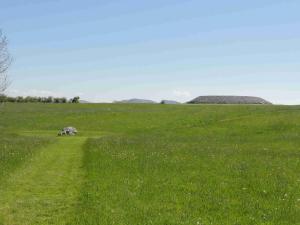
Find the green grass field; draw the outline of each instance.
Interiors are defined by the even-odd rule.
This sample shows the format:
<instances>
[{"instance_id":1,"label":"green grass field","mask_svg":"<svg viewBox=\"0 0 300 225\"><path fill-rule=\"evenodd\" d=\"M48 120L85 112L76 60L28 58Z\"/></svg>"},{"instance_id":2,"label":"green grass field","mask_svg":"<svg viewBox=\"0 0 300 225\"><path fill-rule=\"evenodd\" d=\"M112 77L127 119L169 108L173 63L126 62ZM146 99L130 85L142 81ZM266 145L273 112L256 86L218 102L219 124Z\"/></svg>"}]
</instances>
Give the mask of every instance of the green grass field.
<instances>
[{"instance_id":1,"label":"green grass field","mask_svg":"<svg viewBox=\"0 0 300 225\"><path fill-rule=\"evenodd\" d=\"M171 105L75 104L7 104L0 106L0 225L65 225L94 225L101 224L140 225L157 224L161 225L178 224L213 225L300 225L300 106L295 106ZM75 137L56 137L58 130L69 125L76 127L80 133Z\"/></svg>"}]
</instances>

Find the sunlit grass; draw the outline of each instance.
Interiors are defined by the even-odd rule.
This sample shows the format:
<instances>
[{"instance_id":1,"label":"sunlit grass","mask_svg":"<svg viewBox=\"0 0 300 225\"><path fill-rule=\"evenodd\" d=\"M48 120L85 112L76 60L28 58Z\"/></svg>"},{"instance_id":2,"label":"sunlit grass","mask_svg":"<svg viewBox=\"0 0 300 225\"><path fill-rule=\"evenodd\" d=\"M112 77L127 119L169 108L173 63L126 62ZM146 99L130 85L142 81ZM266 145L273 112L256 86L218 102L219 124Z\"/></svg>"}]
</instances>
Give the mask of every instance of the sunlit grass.
<instances>
[{"instance_id":1,"label":"sunlit grass","mask_svg":"<svg viewBox=\"0 0 300 225\"><path fill-rule=\"evenodd\" d=\"M5 212L0 217L0 221L9 221L8 218L19 218L7 224L22 224L22 218L37 224L150 224L255 225L259 224L278 225L300 225L300 106L221 106L207 105L203 106L175 105L142 105L94 104L80 105L8 104L0 109L0 163L0 188L6 196L1 196L6 205ZM57 131L66 126L75 126L79 132L79 137L56 138ZM19 177L20 169L30 175L14 181L13 177ZM5 185L9 179L10 189ZM48 157L41 157L40 151ZM24 203L18 204L21 198ZM66 199L65 193L70 193Z\"/></svg>"},{"instance_id":2,"label":"sunlit grass","mask_svg":"<svg viewBox=\"0 0 300 225\"><path fill-rule=\"evenodd\" d=\"M9 135L2 133L0 137L0 182L4 182L4 180L9 174L20 166L28 159L30 159L37 149L47 144L52 140L48 138L32 137L24 137L17 135L9 134Z\"/></svg>"}]
</instances>

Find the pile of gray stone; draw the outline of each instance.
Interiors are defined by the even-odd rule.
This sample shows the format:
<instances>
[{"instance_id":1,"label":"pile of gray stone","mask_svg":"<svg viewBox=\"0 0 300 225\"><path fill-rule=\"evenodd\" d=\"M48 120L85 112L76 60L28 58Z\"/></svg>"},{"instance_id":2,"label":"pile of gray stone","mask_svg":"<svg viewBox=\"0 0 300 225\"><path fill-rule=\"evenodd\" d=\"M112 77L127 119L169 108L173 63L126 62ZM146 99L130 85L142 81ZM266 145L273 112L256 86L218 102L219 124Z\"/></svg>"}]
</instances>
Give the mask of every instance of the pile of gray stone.
<instances>
[{"instance_id":1,"label":"pile of gray stone","mask_svg":"<svg viewBox=\"0 0 300 225\"><path fill-rule=\"evenodd\" d=\"M72 127L67 127L63 128L60 132L59 130L58 136L66 136L64 135L72 136L76 135L78 132L76 128Z\"/></svg>"}]
</instances>

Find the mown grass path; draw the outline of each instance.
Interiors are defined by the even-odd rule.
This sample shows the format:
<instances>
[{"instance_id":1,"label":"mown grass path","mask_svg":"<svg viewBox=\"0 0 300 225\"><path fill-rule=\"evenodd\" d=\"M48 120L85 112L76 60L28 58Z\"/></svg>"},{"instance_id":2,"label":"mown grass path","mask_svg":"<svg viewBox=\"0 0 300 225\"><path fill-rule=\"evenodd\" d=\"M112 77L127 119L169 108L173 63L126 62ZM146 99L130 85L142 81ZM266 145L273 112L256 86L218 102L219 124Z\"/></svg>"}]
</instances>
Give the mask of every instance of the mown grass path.
<instances>
[{"instance_id":1,"label":"mown grass path","mask_svg":"<svg viewBox=\"0 0 300 225\"><path fill-rule=\"evenodd\" d=\"M86 139L83 137L67 137L63 138L58 138L55 143L44 148L27 163L22 167L11 175L4 188L0 183L0 224L10 225L55 224L68 224L67 220L73 212L81 185L83 174L81 167L83 153L81 148Z\"/></svg>"}]
</instances>

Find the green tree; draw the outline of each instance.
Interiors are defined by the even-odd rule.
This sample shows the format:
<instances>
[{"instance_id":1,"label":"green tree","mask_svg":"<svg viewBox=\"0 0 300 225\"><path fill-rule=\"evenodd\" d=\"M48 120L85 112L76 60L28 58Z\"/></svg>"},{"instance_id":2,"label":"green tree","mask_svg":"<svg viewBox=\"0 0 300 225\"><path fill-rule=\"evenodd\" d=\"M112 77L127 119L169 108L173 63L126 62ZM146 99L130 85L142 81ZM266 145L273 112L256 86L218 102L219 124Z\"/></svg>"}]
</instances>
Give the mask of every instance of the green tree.
<instances>
[{"instance_id":1,"label":"green tree","mask_svg":"<svg viewBox=\"0 0 300 225\"><path fill-rule=\"evenodd\" d=\"M71 100L72 103L79 103L80 98L81 97L77 96L72 99Z\"/></svg>"}]
</instances>

